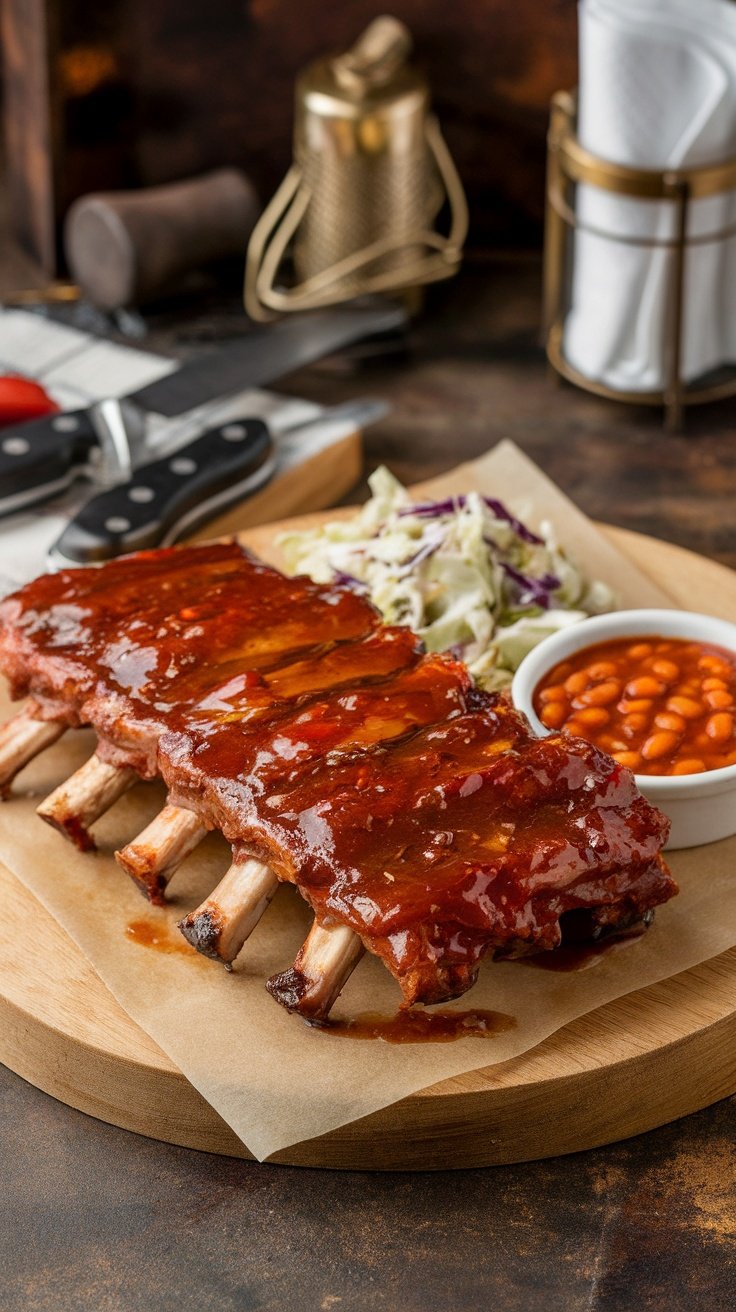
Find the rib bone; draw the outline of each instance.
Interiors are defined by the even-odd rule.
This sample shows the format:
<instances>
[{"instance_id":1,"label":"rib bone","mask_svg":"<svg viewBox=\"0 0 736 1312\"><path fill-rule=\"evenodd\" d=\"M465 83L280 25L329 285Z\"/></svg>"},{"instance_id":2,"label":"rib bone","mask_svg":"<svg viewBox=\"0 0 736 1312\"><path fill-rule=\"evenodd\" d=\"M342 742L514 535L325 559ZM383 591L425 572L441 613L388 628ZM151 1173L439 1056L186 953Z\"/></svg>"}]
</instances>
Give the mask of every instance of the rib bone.
<instances>
[{"instance_id":1,"label":"rib bone","mask_svg":"<svg viewBox=\"0 0 736 1312\"><path fill-rule=\"evenodd\" d=\"M0 729L0 792L4 791L18 772L22 769L37 755L50 746L64 733L66 725L34 718L34 714L39 709L35 703L29 703Z\"/></svg>"},{"instance_id":2,"label":"rib bone","mask_svg":"<svg viewBox=\"0 0 736 1312\"><path fill-rule=\"evenodd\" d=\"M269 979L266 986L270 994L290 1011L295 1011L308 1020L325 1021L331 1008L364 951L360 938L347 926L325 927L315 921L290 970Z\"/></svg>"},{"instance_id":3,"label":"rib bone","mask_svg":"<svg viewBox=\"0 0 736 1312\"><path fill-rule=\"evenodd\" d=\"M206 835L207 830L193 811L167 803L145 829L130 843L115 854L118 863L130 875L141 891L152 903L163 905L166 886L176 869Z\"/></svg>"},{"instance_id":4,"label":"rib bone","mask_svg":"<svg viewBox=\"0 0 736 1312\"><path fill-rule=\"evenodd\" d=\"M85 764L45 799L37 809L37 815L59 830L82 850L93 850L96 845L87 828L110 808L136 780L136 772L130 768L111 765L105 762L95 753Z\"/></svg>"},{"instance_id":5,"label":"rib bone","mask_svg":"<svg viewBox=\"0 0 736 1312\"><path fill-rule=\"evenodd\" d=\"M269 866L253 858L234 861L218 886L200 907L190 913L180 922L179 927L187 940L206 956L220 960L229 965L237 956L269 904L278 886L278 879ZM331 1008L363 953L363 946L357 935L346 927L324 928L315 922L292 968L268 981L267 988L275 998L290 1010L312 1020L326 1020Z\"/></svg>"},{"instance_id":6,"label":"rib bone","mask_svg":"<svg viewBox=\"0 0 736 1312\"><path fill-rule=\"evenodd\" d=\"M278 879L269 866L253 858L235 859L214 891L200 906L191 912L180 922L179 927L185 938L204 955L221 961L229 965L236 957L268 906L278 887Z\"/></svg>"}]
</instances>

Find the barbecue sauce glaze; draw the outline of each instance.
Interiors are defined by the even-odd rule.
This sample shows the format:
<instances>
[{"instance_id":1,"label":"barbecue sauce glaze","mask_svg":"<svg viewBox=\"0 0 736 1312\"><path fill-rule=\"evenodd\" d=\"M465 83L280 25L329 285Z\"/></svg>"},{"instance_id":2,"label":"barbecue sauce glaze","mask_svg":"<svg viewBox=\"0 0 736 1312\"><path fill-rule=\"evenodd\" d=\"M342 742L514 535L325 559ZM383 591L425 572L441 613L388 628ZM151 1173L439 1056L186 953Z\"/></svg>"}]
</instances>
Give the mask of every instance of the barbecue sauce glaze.
<instances>
[{"instance_id":1,"label":"barbecue sauce glaze","mask_svg":"<svg viewBox=\"0 0 736 1312\"><path fill-rule=\"evenodd\" d=\"M470 986L485 952L507 957L556 947L560 940L560 917L576 908L588 916L590 934L642 915L677 891L659 856L668 822L638 794L631 772L591 745L559 735L535 740L526 721L503 698L475 691L465 668L448 656L425 655L411 631L383 626L369 603L345 589L284 577L230 544L142 553L97 569L69 571L39 579L0 604L0 658L17 696L33 691L44 714L57 715L60 696L73 722L92 722L102 735L100 754L149 774L161 772L175 802L193 807L205 822L270 862L281 878L295 881L323 923L350 925L398 977L407 1002L435 1002L458 995Z\"/></svg>"},{"instance_id":2,"label":"barbecue sauce glaze","mask_svg":"<svg viewBox=\"0 0 736 1312\"><path fill-rule=\"evenodd\" d=\"M515 1027L516 1023L513 1017L489 1010L481 1009L464 1011L435 1010L431 1012L422 1010L403 1010L392 1016L384 1016L377 1013L366 1013L345 1021L331 1021L319 1027L336 1036L362 1040L381 1040L396 1044L428 1042L449 1042L464 1038L479 1038L490 1039Z\"/></svg>"},{"instance_id":3,"label":"barbecue sauce glaze","mask_svg":"<svg viewBox=\"0 0 736 1312\"><path fill-rule=\"evenodd\" d=\"M136 944L166 954L181 954L190 957L196 955L196 950L192 948L180 934L172 932L172 928L165 922L161 922L148 917L140 917L126 924L126 937Z\"/></svg>"}]
</instances>

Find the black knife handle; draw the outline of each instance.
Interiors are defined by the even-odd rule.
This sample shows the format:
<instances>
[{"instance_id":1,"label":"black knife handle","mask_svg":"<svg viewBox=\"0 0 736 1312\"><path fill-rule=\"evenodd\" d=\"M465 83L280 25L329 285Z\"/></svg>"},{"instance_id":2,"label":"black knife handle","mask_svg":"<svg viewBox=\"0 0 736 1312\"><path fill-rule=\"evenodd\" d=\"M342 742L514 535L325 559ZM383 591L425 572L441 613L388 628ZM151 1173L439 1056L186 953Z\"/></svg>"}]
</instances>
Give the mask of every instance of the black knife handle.
<instances>
[{"instance_id":1,"label":"black knife handle","mask_svg":"<svg viewBox=\"0 0 736 1312\"><path fill-rule=\"evenodd\" d=\"M206 432L171 455L138 468L132 479L92 498L68 525L52 549L52 559L62 558L81 565L98 563L135 551L153 548L173 542L185 529L206 521L219 508L245 497L268 479L273 465L273 443L268 429L260 418L235 419Z\"/></svg>"},{"instance_id":2,"label":"black knife handle","mask_svg":"<svg viewBox=\"0 0 736 1312\"><path fill-rule=\"evenodd\" d=\"M87 463L90 451L98 442L89 414L84 410L47 415L0 431L0 515L13 513L26 505L38 502L57 494L69 484L79 469Z\"/></svg>"}]
</instances>

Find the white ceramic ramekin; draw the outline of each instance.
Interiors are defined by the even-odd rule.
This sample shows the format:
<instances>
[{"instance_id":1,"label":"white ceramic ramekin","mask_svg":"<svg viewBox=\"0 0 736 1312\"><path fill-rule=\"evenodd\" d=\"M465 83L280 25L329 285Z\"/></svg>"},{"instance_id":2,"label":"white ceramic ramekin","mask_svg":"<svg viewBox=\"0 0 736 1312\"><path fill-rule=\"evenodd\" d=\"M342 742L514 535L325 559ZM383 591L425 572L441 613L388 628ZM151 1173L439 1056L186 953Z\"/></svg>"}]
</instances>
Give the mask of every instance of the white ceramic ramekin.
<instances>
[{"instance_id":1,"label":"white ceramic ramekin","mask_svg":"<svg viewBox=\"0 0 736 1312\"><path fill-rule=\"evenodd\" d=\"M545 639L525 657L515 675L511 688L514 705L527 715L535 731L541 735L549 733L534 711L532 700L535 688L549 669L585 647L616 638L650 635L680 638L710 643L736 653L736 624L690 611L644 608L616 612L591 618L563 629ZM672 826L667 850L692 847L722 839L736 833L736 764L722 768L685 776L663 776L635 775L637 785L646 797L669 816Z\"/></svg>"}]
</instances>

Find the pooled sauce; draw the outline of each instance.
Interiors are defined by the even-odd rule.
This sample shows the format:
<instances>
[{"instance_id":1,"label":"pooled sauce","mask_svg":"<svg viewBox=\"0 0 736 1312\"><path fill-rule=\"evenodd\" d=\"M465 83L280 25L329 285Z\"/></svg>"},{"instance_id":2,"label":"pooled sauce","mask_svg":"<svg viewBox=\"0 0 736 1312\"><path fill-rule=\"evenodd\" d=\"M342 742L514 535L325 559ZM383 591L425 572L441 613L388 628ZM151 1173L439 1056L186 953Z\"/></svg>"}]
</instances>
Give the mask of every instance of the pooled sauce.
<instances>
[{"instance_id":1,"label":"pooled sauce","mask_svg":"<svg viewBox=\"0 0 736 1312\"><path fill-rule=\"evenodd\" d=\"M515 1028L516 1020L510 1016L489 1010L447 1011L406 1010L391 1016L384 1016L377 1013L365 1013L347 1021L331 1021L321 1027L328 1033L348 1038L365 1040L378 1039L392 1043L447 1042L469 1037L489 1039Z\"/></svg>"},{"instance_id":2,"label":"pooled sauce","mask_svg":"<svg viewBox=\"0 0 736 1312\"><path fill-rule=\"evenodd\" d=\"M166 954L182 954L192 957L196 957L197 953L178 932L173 933L166 922L159 922L152 918L141 918L128 923L125 930L126 936L138 945L153 949Z\"/></svg>"},{"instance_id":3,"label":"pooled sauce","mask_svg":"<svg viewBox=\"0 0 736 1312\"><path fill-rule=\"evenodd\" d=\"M581 971L595 966L608 954L614 950L630 946L647 932L645 925L617 935L612 935L598 942L585 944L573 944L520 959L522 964L550 971L564 973Z\"/></svg>"}]
</instances>

